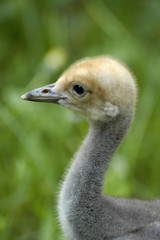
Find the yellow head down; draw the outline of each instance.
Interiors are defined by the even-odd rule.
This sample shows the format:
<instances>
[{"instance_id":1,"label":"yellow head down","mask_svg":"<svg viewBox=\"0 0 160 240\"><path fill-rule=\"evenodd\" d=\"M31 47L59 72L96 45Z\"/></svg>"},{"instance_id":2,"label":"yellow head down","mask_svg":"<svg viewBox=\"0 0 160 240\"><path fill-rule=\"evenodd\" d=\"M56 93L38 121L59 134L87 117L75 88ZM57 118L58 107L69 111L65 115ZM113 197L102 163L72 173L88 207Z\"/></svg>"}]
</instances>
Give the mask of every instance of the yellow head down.
<instances>
[{"instance_id":1,"label":"yellow head down","mask_svg":"<svg viewBox=\"0 0 160 240\"><path fill-rule=\"evenodd\" d=\"M86 116L90 120L97 121L101 121L105 120L107 116L110 117L115 117L121 113L124 113L128 111L134 113L134 111L136 100L136 87L134 79L132 75L129 71L123 64L116 60L111 57L105 56L100 56L98 57L88 58L78 61L69 67L61 76L55 84L51 84L31 91L22 96L23 99L28 100L34 101L55 102L60 104L68 108L73 109L81 113Z\"/></svg>"}]
</instances>

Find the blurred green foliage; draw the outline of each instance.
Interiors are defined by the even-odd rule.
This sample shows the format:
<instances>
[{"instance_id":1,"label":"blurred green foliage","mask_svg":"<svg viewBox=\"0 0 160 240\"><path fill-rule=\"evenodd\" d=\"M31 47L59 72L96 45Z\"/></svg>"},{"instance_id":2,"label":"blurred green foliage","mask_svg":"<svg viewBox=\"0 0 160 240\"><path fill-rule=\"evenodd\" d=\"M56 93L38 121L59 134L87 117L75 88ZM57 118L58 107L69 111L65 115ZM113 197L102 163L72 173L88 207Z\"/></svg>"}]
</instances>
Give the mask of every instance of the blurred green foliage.
<instances>
[{"instance_id":1,"label":"blurred green foliage","mask_svg":"<svg viewBox=\"0 0 160 240\"><path fill-rule=\"evenodd\" d=\"M156 197L160 197L160 113L160 30L160 0L137 0L133 1L121 0L108 1L102 0L85 1L62 0L64 1L52 0L41 1L35 0L0 0L0 7L0 239L7 240L29 240L33 239L44 240L63 240L59 228L56 213L56 201L59 183L62 178L64 170L70 159L87 132L87 125L85 121L69 111L57 106L21 101L20 96L28 90L56 81L60 73L72 62L83 57L104 54L110 54L126 62L136 76L139 92L136 117L133 126L125 140L116 153L111 163L105 182L105 192L114 195L144 198L150 199Z\"/></svg>"}]
</instances>

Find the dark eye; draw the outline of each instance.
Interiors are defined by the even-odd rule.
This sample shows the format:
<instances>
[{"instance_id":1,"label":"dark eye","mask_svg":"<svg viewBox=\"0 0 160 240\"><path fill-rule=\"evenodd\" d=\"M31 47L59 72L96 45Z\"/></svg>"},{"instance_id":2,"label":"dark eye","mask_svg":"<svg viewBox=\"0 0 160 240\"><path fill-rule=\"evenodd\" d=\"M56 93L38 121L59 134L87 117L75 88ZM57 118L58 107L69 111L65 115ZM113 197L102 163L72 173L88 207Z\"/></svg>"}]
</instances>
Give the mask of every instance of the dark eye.
<instances>
[{"instance_id":1,"label":"dark eye","mask_svg":"<svg viewBox=\"0 0 160 240\"><path fill-rule=\"evenodd\" d=\"M77 83L74 83L72 86L72 91L77 97L81 97L85 95L86 91L84 87L84 86L81 85Z\"/></svg>"}]
</instances>

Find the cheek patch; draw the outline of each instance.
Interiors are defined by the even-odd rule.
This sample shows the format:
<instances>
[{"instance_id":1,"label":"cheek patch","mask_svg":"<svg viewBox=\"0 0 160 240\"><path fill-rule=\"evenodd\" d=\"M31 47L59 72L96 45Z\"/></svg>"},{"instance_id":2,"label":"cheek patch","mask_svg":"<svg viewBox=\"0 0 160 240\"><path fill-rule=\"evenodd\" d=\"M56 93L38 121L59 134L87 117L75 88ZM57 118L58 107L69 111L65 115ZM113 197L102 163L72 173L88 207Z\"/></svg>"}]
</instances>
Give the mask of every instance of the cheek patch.
<instances>
[{"instance_id":1,"label":"cheek patch","mask_svg":"<svg viewBox=\"0 0 160 240\"><path fill-rule=\"evenodd\" d=\"M108 102L104 104L102 108L106 113L106 115L110 116L111 117L116 117L119 113L120 112L119 107Z\"/></svg>"}]
</instances>

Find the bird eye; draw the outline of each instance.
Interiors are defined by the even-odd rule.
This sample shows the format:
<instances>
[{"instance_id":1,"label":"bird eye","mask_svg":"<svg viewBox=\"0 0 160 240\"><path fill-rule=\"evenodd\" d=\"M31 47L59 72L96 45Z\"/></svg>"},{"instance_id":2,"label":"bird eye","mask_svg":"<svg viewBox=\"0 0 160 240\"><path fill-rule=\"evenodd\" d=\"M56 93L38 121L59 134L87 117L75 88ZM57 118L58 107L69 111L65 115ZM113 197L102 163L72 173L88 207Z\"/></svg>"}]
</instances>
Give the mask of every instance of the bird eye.
<instances>
[{"instance_id":1,"label":"bird eye","mask_svg":"<svg viewBox=\"0 0 160 240\"><path fill-rule=\"evenodd\" d=\"M72 91L74 94L75 95L78 97L82 97L86 94L86 90L85 90L84 86L80 85L82 84L74 83L72 86Z\"/></svg>"}]
</instances>

